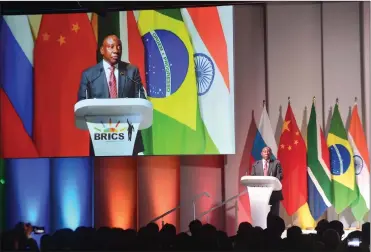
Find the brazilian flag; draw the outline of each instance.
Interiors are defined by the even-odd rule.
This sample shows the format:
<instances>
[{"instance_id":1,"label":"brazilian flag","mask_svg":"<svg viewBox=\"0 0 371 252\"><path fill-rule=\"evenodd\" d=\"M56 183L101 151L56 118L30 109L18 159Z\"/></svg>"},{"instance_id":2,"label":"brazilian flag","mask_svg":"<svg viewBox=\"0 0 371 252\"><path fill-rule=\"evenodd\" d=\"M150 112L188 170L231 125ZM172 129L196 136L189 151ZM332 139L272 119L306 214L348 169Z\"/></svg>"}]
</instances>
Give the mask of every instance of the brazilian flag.
<instances>
[{"instance_id":1,"label":"brazilian flag","mask_svg":"<svg viewBox=\"0 0 371 252\"><path fill-rule=\"evenodd\" d=\"M330 153L331 170L333 181L333 200L332 204L334 205L336 213L340 213L346 209L357 197L355 171L353 155L353 151L349 143L346 131L340 115L338 104L336 104L334 110L327 139L327 143Z\"/></svg>"},{"instance_id":2,"label":"brazilian flag","mask_svg":"<svg viewBox=\"0 0 371 252\"><path fill-rule=\"evenodd\" d=\"M152 127L143 131L143 135L146 154L165 155L194 154L217 153L218 151L209 136L202 121L199 109L194 58L194 52L186 25L184 23L181 14L180 9L169 9L165 10L150 10L140 11L137 23L145 49L145 63L148 99L152 102L154 110Z\"/></svg>"}]
</instances>

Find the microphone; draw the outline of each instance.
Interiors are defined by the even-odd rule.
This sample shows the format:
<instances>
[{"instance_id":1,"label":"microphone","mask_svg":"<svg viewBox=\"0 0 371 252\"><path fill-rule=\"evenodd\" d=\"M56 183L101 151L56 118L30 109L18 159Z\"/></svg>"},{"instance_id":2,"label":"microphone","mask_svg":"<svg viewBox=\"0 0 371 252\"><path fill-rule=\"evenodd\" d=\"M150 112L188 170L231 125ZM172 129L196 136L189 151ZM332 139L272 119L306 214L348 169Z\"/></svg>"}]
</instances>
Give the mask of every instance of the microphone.
<instances>
[{"instance_id":1,"label":"microphone","mask_svg":"<svg viewBox=\"0 0 371 252\"><path fill-rule=\"evenodd\" d=\"M99 70L99 72L98 76L94 78L94 79L90 81L89 79L87 85L88 86L86 90L86 96L88 100L88 97L91 98L91 85L95 80L99 78L104 69L103 68L102 66Z\"/></svg>"},{"instance_id":2,"label":"microphone","mask_svg":"<svg viewBox=\"0 0 371 252\"><path fill-rule=\"evenodd\" d=\"M141 95L142 83L139 82L135 80L123 72L120 72L120 75L125 75L125 78L128 78L135 83L136 90L138 91L138 98L141 98ZM147 98L145 97L144 97L145 99Z\"/></svg>"}]
</instances>

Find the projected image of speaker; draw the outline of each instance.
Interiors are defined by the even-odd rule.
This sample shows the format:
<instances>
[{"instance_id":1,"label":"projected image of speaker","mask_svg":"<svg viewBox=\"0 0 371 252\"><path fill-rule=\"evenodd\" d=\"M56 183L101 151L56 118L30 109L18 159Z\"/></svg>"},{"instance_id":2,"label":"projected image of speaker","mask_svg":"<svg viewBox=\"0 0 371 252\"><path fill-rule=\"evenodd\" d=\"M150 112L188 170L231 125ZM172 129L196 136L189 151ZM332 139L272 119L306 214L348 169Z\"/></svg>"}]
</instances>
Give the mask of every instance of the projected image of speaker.
<instances>
[{"instance_id":1,"label":"projected image of speaker","mask_svg":"<svg viewBox=\"0 0 371 252\"><path fill-rule=\"evenodd\" d=\"M0 114L0 158L42 158L108 156L132 156L143 155L152 156L175 155L218 155L235 154L234 77L234 21L233 6L209 6L165 9L153 9L129 11L115 11L100 15L89 13L73 13L18 16L5 16L1 33L5 41L15 41L11 43L0 43L0 49L7 53L3 55L3 61L8 63L0 72L9 76L22 76L16 79L5 78L0 89L3 99ZM50 64L50 51L53 51L53 61L58 65ZM17 69L25 69L20 75Z\"/></svg>"}]
</instances>

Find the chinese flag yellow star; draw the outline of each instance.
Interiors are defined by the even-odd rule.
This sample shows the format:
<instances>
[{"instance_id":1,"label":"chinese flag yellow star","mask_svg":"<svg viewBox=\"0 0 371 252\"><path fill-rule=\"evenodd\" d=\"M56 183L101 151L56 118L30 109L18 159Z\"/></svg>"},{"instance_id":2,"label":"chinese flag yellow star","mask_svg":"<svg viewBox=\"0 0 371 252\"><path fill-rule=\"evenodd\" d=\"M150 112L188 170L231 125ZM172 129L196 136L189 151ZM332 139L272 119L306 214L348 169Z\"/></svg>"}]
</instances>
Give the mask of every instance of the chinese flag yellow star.
<instances>
[{"instance_id":1,"label":"chinese flag yellow star","mask_svg":"<svg viewBox=\"0 0 371 252\"><path fill-rule=\"evenodd\" d=\"M279 145L285 145L284 149L280 148L278 149L277 158L281 163L284 175L281 182L282 186L283 199L282 203L288 215L292 215L307 202L307 165L306 146L302 137L290 104L288 104L283 126L282 135L281 133Z\"/></svg>"},{"instance_id":2,"label":"chinese flag yellow star","mask_svg":"<svg viewBox=\"0 0 371 252\"><path fill-rule=\"evenodd\" d=\"M50 37L50 35L49 34L45 32L45 33L42 34L43 40L44 41L48 41Z\"/></svg>"},{"instance_id":3,"label":"chinese flag yellow star","mask_svg":"<svg viewBox=\"0 0 371 252\"><path fill-rule=\"evenodd\" d=\"M61 35L60 35L59 39L57 41L59 42L60 46L66 43L66 37L65 37Z\"/></svg>"},{"instance_id":4,"label":"chinese flag yellow star","mask_svg":"<svg viewBox=\"0 0 371 252\"><path fill-rule=\"evenodd\" d=\"M284 146L286 145L282 144L279 146L283 149L286 147Z\"/></svg>"},{"instance_id":5,"label":"chinese flag yellow star","mask_svg":"<svg viewBox=\"0 0 371 252\"><path fill-rule=\"evenodd\" d=\"M78 24L78 23L74 24L72 26L72 32L73 30L76 34L78 32L80 28Z\"/></svg>"},{"instance_id":6,"label":"chinese flag yellow star","mask_svg":"<svg viewBox=\"0 0 371 252\"><path fill-rule=\"evenodd\" d=\"M291 121L290 120L286 121L285 119L283 126L282 131L283 134L286 130L289 131L290 131L289 126L289 125Z\"/></svg>"}]
</instances>

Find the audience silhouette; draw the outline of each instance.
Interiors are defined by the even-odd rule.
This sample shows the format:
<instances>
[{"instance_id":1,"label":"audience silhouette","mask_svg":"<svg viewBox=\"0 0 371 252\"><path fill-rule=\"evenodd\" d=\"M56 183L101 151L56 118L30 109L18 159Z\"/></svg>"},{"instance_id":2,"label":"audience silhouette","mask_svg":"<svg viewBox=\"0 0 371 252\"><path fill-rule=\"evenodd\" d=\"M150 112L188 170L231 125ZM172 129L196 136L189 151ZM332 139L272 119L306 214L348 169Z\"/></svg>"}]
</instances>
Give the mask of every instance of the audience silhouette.
<instances>
[{"instance_id":1,"label":"audience silhouette","mask_svg":"<svg viewBox=\"0 0 371 252\"><path fill-rule=\"evenodd\" d=\"M156 223L150 223L139 230L103 227L96 229L88 227L79 227L74 231L70 229L61 229L52 234L44 234L40 240L40 246L31 238L32 226L22 223L17 224L14 229L6 231L1 234L1 251L32 251L36 252L57 251L173 251L249 251L319 251L360 252L369 251L370 241L370 222L363 224L362 231L353 231L346 238L342 240L344 233L342 222L321 220L316 227L317 234L304 234L299 227L293 226L287 229L286 238L281 238L285 228L285 224L282 218L272 215L268 215L267 222L267 228L254 227L248 222L240 223L236 236L229 237L224 231L218 231L212 224L202 224L198 219L189 223L189 234L184 232L177 234L175 225L166 224L160 229Z\"/></svg>"}]
</instances>

